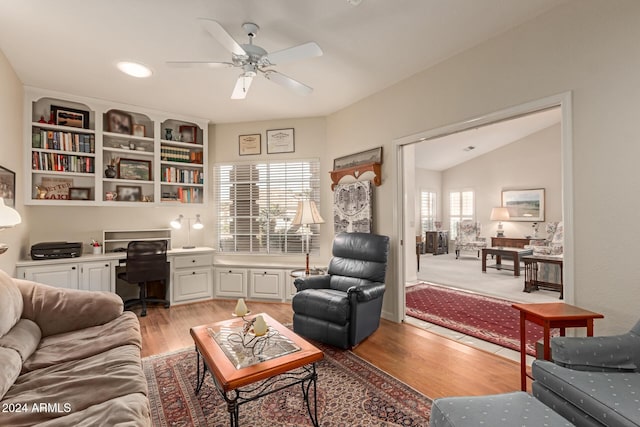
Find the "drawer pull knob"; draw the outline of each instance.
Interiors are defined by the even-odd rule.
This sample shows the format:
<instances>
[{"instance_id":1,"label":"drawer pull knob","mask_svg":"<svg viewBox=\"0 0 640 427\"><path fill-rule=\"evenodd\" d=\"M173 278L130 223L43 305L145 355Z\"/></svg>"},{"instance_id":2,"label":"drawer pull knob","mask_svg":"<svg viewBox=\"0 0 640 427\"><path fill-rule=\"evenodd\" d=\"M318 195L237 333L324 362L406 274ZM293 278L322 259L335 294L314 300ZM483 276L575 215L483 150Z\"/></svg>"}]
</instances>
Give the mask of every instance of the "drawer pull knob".
<instances>
[{"instance_id":1,"label":"drawer pull knob","mask_svg":"<svg viewBox=\"0 0 640 427\"><path fill-rule=\"evenodd\" d=\"M194 259L193 258L192 263L195 263L197 261Z\"/></svg>"},{"instance_id":2,"label":"drawer pull knob","mask_svg":"<svg viewBox=\"0 0 640 427\"><path fill-rule=\"evenodd\" d=\"M195 275L196 273L197 272L192 272L192 275Z\"/></svg>"},{"instance_id":3,"label":"drawer pull knob","mask_svg":"<svg viewBox=\"0 0 640 427\"><path fill-rule=\"evenodd\" d=\"M70 268L73 270L74 270L77 268L74 266Z\"/></svg>"}]
</instances>

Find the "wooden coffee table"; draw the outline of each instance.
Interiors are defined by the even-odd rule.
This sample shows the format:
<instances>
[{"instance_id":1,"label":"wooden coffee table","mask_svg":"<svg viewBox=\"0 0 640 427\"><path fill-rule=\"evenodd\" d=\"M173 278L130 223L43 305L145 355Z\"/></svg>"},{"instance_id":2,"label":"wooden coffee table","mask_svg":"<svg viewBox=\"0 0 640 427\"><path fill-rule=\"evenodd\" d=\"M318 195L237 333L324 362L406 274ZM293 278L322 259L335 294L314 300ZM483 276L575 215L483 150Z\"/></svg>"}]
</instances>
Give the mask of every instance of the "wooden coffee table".
<instances>
[{"instance_id":1,"label":"wooden coffee table","mask_svg":"<svg viewBox=\"0 0 640 427\"><path fill-rule=\"evenodd\" d=\"M314 426L318 427L316 386L317 376L315 364L324 357L323 352L268 315L260 312L269 327L268 337L256 337L251 334L242 335L242 329L246 320L238 318L191 328L190 333L194 340L197 354L197 374L196 395L200 391L207 371L211 373L216 388L227 403L231 426L238 426L239 414L239 407L243 404L297 384L302 384L303 396L309 415ZM244 319L250 320L256 316L248 315ZM204 365L201 371L201 358Z\"/></svg>"},{"instance_id":2,"label":"wooden coffee table","mask_svg":"<svg viewBox=\"0 0 640 427\"><path fill-rule=\"evenodd\" d=\"M485 272L488 267L500 270L513 270L515 278L520 276L520 257L527 255L530 255L534 252L530 249L528 249L509 247L491 247L482 249L482 271ZM496 265L487 266L486 259L488 255L496 255ZM513 267L509 265L503 265L501 262L503 257L508 258L513 260Z\"/></svg>"},{"instance_id":3,"label":"wooden coffee table","mask_svg":"<svg viewBox=\"0 0 640 427\"><path fill-rule=\"evenodd\" d=\"M544 357L545 360L551 360L550 337L550 330L554 328L560 328L560 336L565 336L565 328L570 327L587 327L586 336L593 336L593 319L605 317L602 314L593 312L571 305L563 303L535 303L533 304L513 304L512 307L520 311L521 371L521 390L526 392L526 377L532 377L526 366L526 321L530 321L543 327Z\"/></svg>"}]
</instances>

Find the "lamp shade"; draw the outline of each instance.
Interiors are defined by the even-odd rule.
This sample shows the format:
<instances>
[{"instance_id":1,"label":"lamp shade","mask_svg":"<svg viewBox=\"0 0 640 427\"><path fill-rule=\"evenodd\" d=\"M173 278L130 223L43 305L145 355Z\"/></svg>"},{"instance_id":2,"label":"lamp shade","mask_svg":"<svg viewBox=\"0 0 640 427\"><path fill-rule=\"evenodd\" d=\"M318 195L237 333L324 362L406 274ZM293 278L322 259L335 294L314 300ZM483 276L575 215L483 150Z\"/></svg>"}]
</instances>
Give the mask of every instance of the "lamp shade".
<instances>
[{"instance_id":1,"label":"lamp shade","mask_svg":"<svg viewBox=\"0 0 640 427\"><path fill-rule=\"evenodd\" d=\"M507 208L505 207L494 207L491 212L490 219L490 220L495 221L505 221L509 220L509 213Z\"/></svg>"},{"instance_id":2,"label":"lamp shade","mask_svg":"<svg viewBox=\"0 0 640 427\"><path fill-rule=\"evenodd\" d=\"M21 217L19 213L14 209L10 207L5 205L3 198L0 198L0 228L6 228L13 227L21 223Z\"/></svg>"},{"instance_id":3,"label":"lamp shade","mask_svg":"<svg viewBox=\"0 0 640 427\"><path fill-rule=\"evenodd\" d=\"M308 200L302 200L298 202L297 212L292 222L293 225L322 224L326 221L321 217L317 208L314 201Z\"/></svg>"}]
</instances>

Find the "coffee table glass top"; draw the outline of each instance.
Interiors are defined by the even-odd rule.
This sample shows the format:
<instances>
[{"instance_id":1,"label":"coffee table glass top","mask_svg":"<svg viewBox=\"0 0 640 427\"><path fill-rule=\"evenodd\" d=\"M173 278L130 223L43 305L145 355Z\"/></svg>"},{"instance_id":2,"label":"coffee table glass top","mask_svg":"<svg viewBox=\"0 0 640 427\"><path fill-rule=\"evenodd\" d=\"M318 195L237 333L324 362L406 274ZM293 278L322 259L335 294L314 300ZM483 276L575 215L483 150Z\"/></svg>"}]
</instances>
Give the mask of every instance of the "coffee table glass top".
<instances>
[{"instance_id":1,"label":"coffee table glass top","mask_svg":"<svg viewBox=\"0 0 640 427\"><path fill-rule=\"evenodd\" d=\"M206 328L209 335L219 346L232 364L238 369L245 368L269 360L299 351L301 348L287 337L281 334L275 329L270 327L266 334L262 336L257 336L251 331L243 333L244 322L241 318L229 325L215 325Z\"/></svg>"}]
</instances>

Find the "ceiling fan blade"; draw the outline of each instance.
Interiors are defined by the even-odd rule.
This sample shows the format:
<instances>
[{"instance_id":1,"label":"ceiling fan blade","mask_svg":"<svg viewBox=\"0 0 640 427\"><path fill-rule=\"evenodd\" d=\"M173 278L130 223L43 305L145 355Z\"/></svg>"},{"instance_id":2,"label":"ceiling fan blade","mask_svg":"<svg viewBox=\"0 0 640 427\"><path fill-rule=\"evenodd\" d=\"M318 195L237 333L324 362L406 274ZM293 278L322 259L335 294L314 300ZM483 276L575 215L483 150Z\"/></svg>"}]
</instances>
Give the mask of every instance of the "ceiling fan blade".
<instances>
[{"instance_id":1,"label":"ceiling fan blade","mask_svg":"<svg viewBox=\"0 0 640 427\"><path fill-rule=\"evenodd\" d=\"M271 65L281 64L282 63L324 55L323 52L319 46L314 42L309 42L304 44L303 44L278 51L267 54L264 59Z\"/></svg>"},{"instance_id":2,"label":"ceiling fan blade","mask_svg":"<svg viewBox=\"0 0 640 427\"><path fill-rule=\"evenodd\" d=\"M167 65L173 68L215 68L213 69L222 68L226 68L233 67L235 64L223 62L197 61L166 61Z\"/></svg>"},{"instance_id":3,"label":"ceiling fan blade","mask_svg":"<svg viewBox=\"0 0 640 427\"><path fill-rule=\"evenodd\" d=\"M205 18L198 18L206 31L224 47L235 55L247 55L246 51L242 48L222 26L221 24L214 20Z\"/></svg>"},{"instance_id":4,"label":"ceiling fan blade","mask_svg":"<svg viewBox=\"0 0 640 427\"><path fill-rule=\"evenodd\" d=\"M313 88L303 84L281 73L272 70L264 71L264 77L284 87L291 89L295 92L300 95L307 95L313 93Z\"/></svg>"},{"instance_id":5,"label":"ceiling fan blade","mask_svg":"<svg viewBox=\"0 0 640 427\"><path fill-rule=\"evenodd\" d=\"M243 74L239 76L231 96L231 99L243 99L245 98L253 80L253 76L246 76Z\"/></svg>"}]
</instances>

